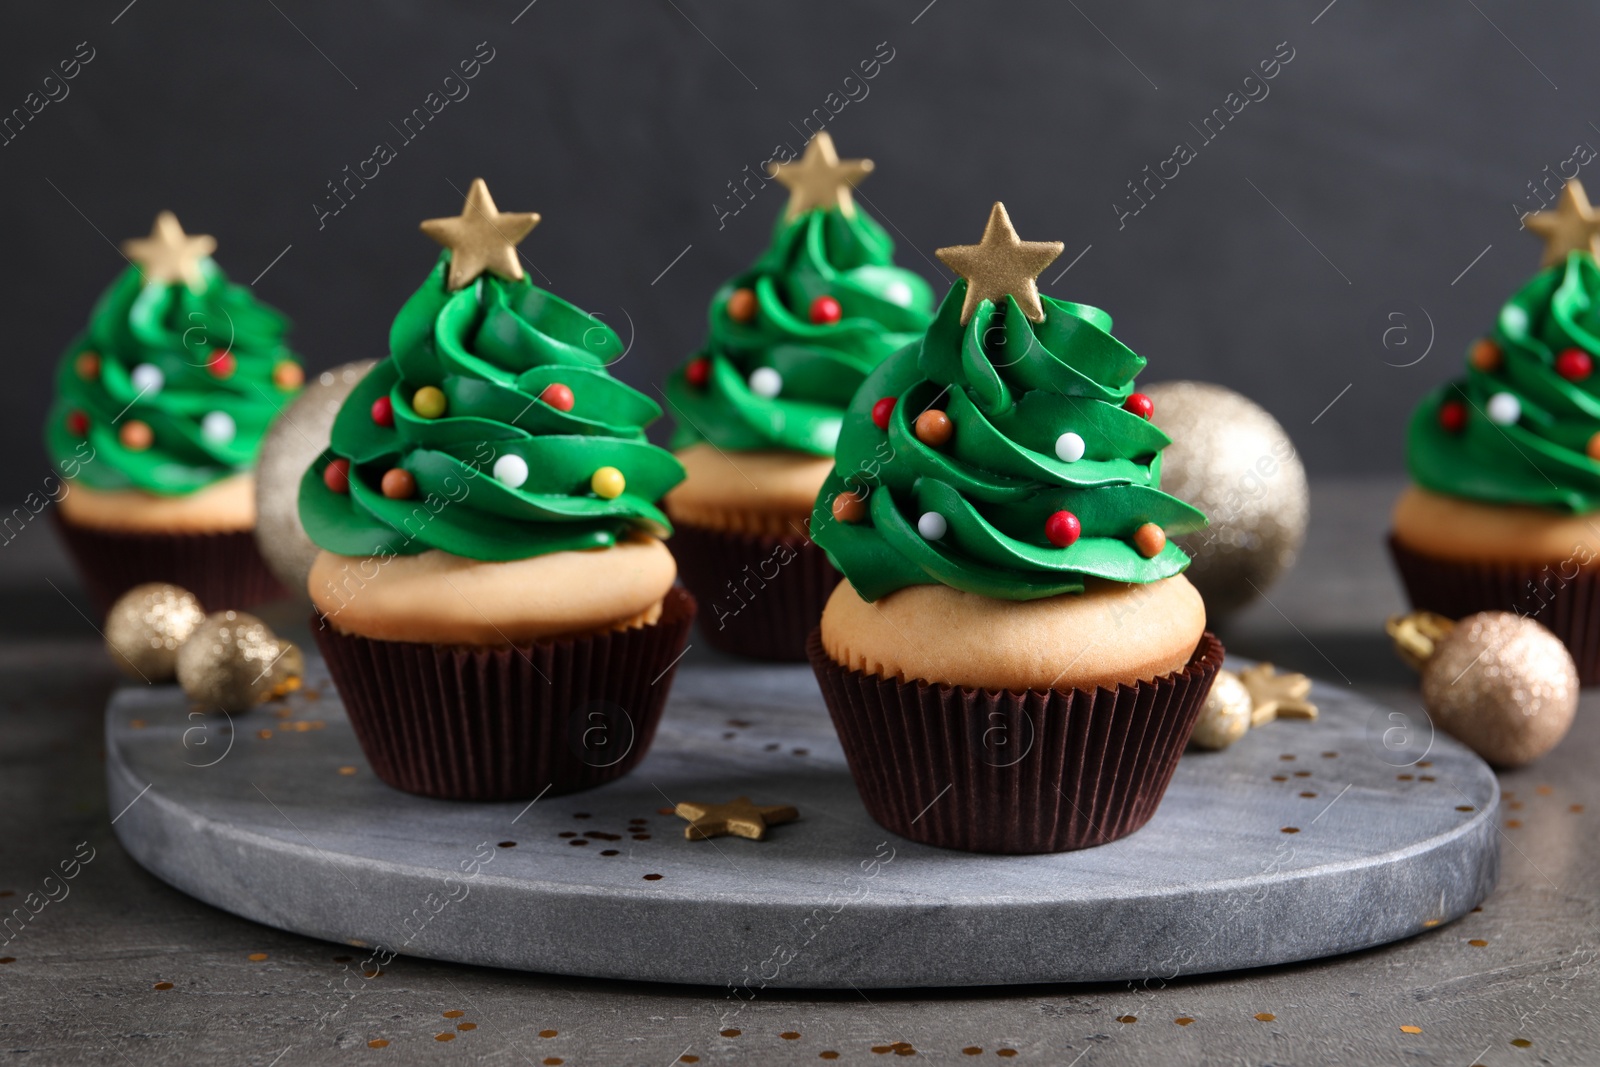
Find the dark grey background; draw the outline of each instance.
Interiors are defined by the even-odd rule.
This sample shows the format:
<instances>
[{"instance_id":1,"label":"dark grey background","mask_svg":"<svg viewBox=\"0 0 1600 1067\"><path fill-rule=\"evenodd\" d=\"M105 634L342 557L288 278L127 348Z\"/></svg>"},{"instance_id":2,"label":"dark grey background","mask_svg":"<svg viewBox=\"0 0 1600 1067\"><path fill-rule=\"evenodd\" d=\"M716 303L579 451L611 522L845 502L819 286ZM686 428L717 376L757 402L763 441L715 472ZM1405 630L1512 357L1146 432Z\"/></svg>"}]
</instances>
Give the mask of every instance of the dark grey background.
<instances>
[{"instance_id":1,"label":"dark grey background","mask_svg":"<svg viewBox=\"0 0 1600 1067\"><path fill-rule=\"evenodd\" d=\"M234 280L249 283L292 244L255 289L297 320L296 345L313 369L384 352L389 320L434 260L417 220L456 212L469 180L484 175L503 209L542 211L546 220L522 247L554 290L637 337L618 375L647 391L700 340L708 294L761 250L784 191L771 184L743 212L718 222L727 187L784 142L801 146L800 123L886 42L894 57L828 125L843 153L878 161L862 193L900 242L899 262L945 285L932 248L976 240L991 200L1004 199L1024 237L1066 242L1046 292L1107 307L1125 341L1151 361L1145 380L1194 376L1238 388L1267 406L1295 436L1313 474L1400 470L1404 417L1422 391L1456 372L1462 349L1539 260L1513 206L1585 142L1598 143L1594 49L1600 12L1586 5L1478 0L1305 0L1216 4L927 2L765 4L528 2L335 4L272 0L217 4L103 0L14 8L0 33L0 114L8 113L84 40L97 55L0 155L9 374L0 502L21 498L47 474L38 429L58 354L123 263L111 243L144 232L161 207L221 241L217 259ZM392 129L485 40L495 59L408 145ZM1209 145L1192 129L1286 40L1295 58ZM381 140L397 145L398 157L321 230L313 205ZM1182 139L1199 156L1120 229L1112 204Z\"/></svg>"}]
</instances>

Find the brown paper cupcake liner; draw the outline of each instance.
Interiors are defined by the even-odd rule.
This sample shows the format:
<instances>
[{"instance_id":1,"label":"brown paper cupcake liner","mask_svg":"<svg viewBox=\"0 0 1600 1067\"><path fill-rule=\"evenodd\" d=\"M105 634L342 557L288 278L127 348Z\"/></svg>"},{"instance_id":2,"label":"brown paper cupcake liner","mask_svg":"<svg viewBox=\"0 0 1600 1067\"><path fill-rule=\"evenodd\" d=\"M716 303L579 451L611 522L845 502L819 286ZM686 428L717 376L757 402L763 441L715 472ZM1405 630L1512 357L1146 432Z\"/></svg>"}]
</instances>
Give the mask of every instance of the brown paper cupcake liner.
<instances>
[{"instance_id":1,"label":"brown paper cupcake liner","mask_svg":"<svg viewBox=\"0 0 1600 1067\"><path fill-rule=\"evenodd\" d=\"M1206 631L1185 668L1149 682L1094 690L998 691L894 680L847 669L830 658L821 645L820 628L809 636L808 652L861 797L870 815L888 830L921 843L972 852L1019 854L1057 852L1097 846L1133 833L1150 820L1166 790L1224 655L1222 644Z\"/></svg>"},{"instance_id":2,"label":"brown paper cupcake liner","mask_svg":"<svg viewBox=\"0 0 1600 1067\"><path fill-rule=\"evenodd\" d=\"M652 743L695 612L693 597L674 586L656 623L618 632L492 648L387 641L337 633L320 615L312 614L312 629L364 753L379 779L402 791L449 800L500 801L587 790L623 776L641 761Z\"/></svg>"},{"instance_id":3,"label":"brown paper cupcake liner","mask_svg":"<svg viewBox=\"0 0 1600 1067\"><path fill-rule=\"evenodd\" d=\"M1571 567L1558 560L1548 564L1469 562L1440 559L1404 546L1391 534L1388 548L1414 610L1433 612L1455 620L1482 611L1511 612L1540 622L1567 646L1575 662L1583 686L1600 685L1600 570Z\"/></svg>"},{"instance_id":4,"label":"brown paper cupcake liner","mask_svg":"<svg viewBox=\"0 0 1600 1067\"><path fill-rule=\"evenodd\" d=\"M819 623L824 606L841 577L822 550L803 535L748 535L679 523L670 542L683 582L701 603L700 632L710 645L731 654L764 660L802 662L806 659L806 637Z\"/></svg>"},{"instance_id":5,"label":"brown paper cupcake liner","mask_svg":"<svg viewBox=\"0 0 1600 1067\"><path fill-rule=\"evenodd\" d=\"M52 518L101 617L105 616L116 599L134 586L148 582L171 582L192 592L207 611L242 609L290 595L272 574L260 554L252 531L205 533L147 533L104 530L72 523L53 510Z\"/></svg>"}]
</instances>

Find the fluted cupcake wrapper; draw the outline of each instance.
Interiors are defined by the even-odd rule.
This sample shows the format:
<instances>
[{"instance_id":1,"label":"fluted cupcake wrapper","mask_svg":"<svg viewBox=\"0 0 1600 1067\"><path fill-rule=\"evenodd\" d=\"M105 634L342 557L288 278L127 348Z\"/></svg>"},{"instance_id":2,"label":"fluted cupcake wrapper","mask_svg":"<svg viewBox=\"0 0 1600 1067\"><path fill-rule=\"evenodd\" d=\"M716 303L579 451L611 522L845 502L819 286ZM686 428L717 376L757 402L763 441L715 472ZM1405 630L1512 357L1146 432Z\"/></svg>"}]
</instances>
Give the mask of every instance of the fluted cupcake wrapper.
<instances>
[{"instance_id":1,"label":"fluted cupcake wrapper","mask_svg":"<svg viewBox=\"0 0 1600 1067\"><path fill-rule=\"evenodd\" d=\"M762 660L804 662L807 636L818 624L829 596L841 578L821 549L804 536L735 533L678 523L671 544L681 578L702 606L699 629L710 645L728 653Z\"/></svg>"},{"instance_id":2,"label":"fluted cupcake wrapper","mask_svg":"<svg viewBox=\"0 0 1600 1067\"><path fill-rule=\"evenodd\" d=\"M207 611L231 609L241 610L289 595L268 568L257 547L253 531L205 533L148 533L113 531L79 525L64 518L52 510L53 521L100 616L104 617L118 598L134 586L149 582L169 582L192 592Z\"/></svg>"},{"instance_id":3,"label":"fluted cupcake wrapper","mask_svg":"<svg viewBox=\"0 0 1600 1067\"><path fill-rule=\"evenodd\" d=\"M338 633L319 615L312 616L313 631L363 751L379 779L402 791L441 799L499 801L587 790L623 776L641 761L652 743L695 612L695 600L676 586L668 593L660 618L651 625L597 635L492 648L385 641Z\"/></svg>"},{"instance_id":4,"label":"fluted cupcake wrapper","mask_svg":"<svg viewBox=\"0 0 1600 1067\"><path fill-rule=\"evenodd\" d=\"M1222 644L1207 631L1184 669L1140 684L1090 690L998 691L894 680L847 669L830 658L821 646L820 629L811 634L807 649L858 789L869 814L891 832L925 844L966 851L1016 854L1058 852L1100 845L1135 832L1151 818L1167 788L1224 655Z\"/></svg>"},{"instance_id":5,"label":"fluted cupcake wrapper","mask_svg":"<svg viewBox=\"0 0 1600 1067\"><path fill-rule=\"evenodd\" d=\"M1408 548L1391 535L1388 542L1392 558L1414 611L1429 611L1455 620L1482 611L1511 612L1541 623L1565 644L1574 659L1582 686L1600 685L1600 571L1576 566L1572 561L1555 561L1545 564L1469 562L1441 559Z\"/></svg>"}]
</instances>

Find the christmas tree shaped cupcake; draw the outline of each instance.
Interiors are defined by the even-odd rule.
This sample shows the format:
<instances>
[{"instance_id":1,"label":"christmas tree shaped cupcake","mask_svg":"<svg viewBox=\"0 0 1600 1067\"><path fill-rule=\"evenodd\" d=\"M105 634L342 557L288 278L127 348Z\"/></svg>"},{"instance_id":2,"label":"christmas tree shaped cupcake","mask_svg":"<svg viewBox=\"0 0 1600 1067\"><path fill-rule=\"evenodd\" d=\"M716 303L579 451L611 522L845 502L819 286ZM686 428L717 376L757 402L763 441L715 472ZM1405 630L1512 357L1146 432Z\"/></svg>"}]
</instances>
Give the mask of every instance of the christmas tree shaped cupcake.
<instances>
[{"instance_id":1,"label":"christmas tree shaped cupcake","mask_svg":"<svg viewBox=\"0 0 1600 1067\"><path fill-rule=\"evenodd\" d=\"M1492 329L1468 348L1466 376L1431 391L1416 409L1407 433L1407 462L1413 484L1396 502L1390 547L1414 608L1457 618L1487 610L1515 612L1543 623L1569 646L1585 685L1600 682L1600 421L1600 377L1594 373L1600 354L1600 215L1591 208L1580 182L1569 180L1555 209L1530 215L1524 224L1547 243L1541 270L1502 306Z\"/></svg>"},{"instance_id":2,"label":"christmas tree shaped cupcake","mask_svg":"<svg viewBox=\"0 0 1600 1067\"><path fill-rule=\"evenodd\" d=\"M898 352L869 376L848 407L834 467L818 499L811 529L845 579L833 592L808 651L866 807L883 826L917 841L978 852L1049 852L1104 843L1142 827L1159 803L1223 655L1206 628L1202 598L1181 574L1189 560L1167 537L1204 526L1203 515L1159 489L1160 451L1170 441L1150 420L1152 405L1133 385L1145 361L1112 336L1110 316L1096 308L1040 296L1035 276L1061 252L1061 244L1020 240L1002 205L995 204L980 244L941 249L938 256L959 275L922 342Z\"/></svg>"},{"instance_id":3,"label":"christmas tree shaped cupcake","mask_svg":"<svg viewBox=\"0 0 1600 1067\"><path fill-rule=\"evenodd\" d=\"M61 361L45 436L52 462L65 478L56 514L59 527L90 593L103 613L120 594L141 582L169 581L191 590L208 609L243 608L283 593L259 556L254 540L255 508L252 469L266 427L303 384L302 366L286 344L284 316L256 301L247 288L230 284L212 259L213 237L186 234L170 211L160 214L148 238L129 240L122 247L130 265L100 298L83 333L70 344Z\"/></svg>"},{"instance_id":4,"label":"christmas tree shaped cupcake","mask_svg":"<svg viewBox=\"0 0 1600 1067\"><path fill-rule=\"evenodd\" d=\"M665 390L678 426L672 443L687 471L686 482L667 496L666 507L679 529L673 546L683 568L683 579L702 604L702 630L711 644L728 651L765 659L804 659L804 642L838 576L808 537L807 523L816 494L829 469L845 406L866 375L891 353L916 339L928 323L933 298L925 281L892 263L893 242L882 228L855 205L850 190L873 168L869 160L839 160L827 133L818 133L799 161L774 166L774 176L792 192L767 249L751 269L726 282L710 302L708 342L668 382Z\"/></svg>"},{"instance_id":5,"label":"christmas tree shaped cupcake","mask_svg":"<svg viewBox=\"0 0 1600 1067\"><path fill-rule=\"evenodd\" d=\"M323 549L312 565L308 590L320 616L316 635L366 756L381 779L402 790L444 798L494 800L586 789L624 774L643 757L653 736L692 619L694 601L674 585L676 566L661 539L672 531L657 502L684 474L671 454L646 442L644 427L662 414L655 402L610 376L604 368L624 351L620 339L597 319L529 282L514 249L540 216L499 212L481 179L473 183L461 216L424 222L421 229L445 247L429 277L400 310L390 331L390 356L357 385L333 422L330 447L301 481L300 516L310 538Z\"/></svg>"}]
</instances>

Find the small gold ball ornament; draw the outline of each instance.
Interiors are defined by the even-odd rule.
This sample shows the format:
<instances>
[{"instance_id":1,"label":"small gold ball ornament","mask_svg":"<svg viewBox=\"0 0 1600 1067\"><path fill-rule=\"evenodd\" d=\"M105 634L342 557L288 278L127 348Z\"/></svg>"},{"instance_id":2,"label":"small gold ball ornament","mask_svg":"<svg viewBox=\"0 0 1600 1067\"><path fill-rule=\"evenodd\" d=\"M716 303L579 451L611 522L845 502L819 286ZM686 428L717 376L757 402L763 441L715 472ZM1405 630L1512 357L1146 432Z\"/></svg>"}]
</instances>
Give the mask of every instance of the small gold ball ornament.
<instances>
[{"instance_id":1,"label":"small gold ball ornament","mask_svg":"<svg viewBox=\"0 0 1600 1067\"><path fill-rule=\"evenodd\" d=\"M1427 612L1391 619L1387 628L1403 658L1420 670L1424 706L1436 724L1496 766L1516 767L1539 758L1560 743L1574 720L1580 689L1575 662L1561 641L1536 621L1506 612L1481 612L1455 622Z\"/></svg>"},{"instance_id":2,"label":"small gold ball ornament","mask_svg":"<svg viewBox=\"0 0 1600 1067\"><path fill-rule=\"evenodd\" d=\"M1142 391L1155 403L1153 420L1173 441L1161 454L1161 489L1203 511L1210 522L1207 528L1173 539L1193 560L1185 574L1201 593L1211 620L1223 618L1254 600L1293 564L1304 540L1309 517L1308 479L1292 442L1280 424L1263 408L1236 392L1214 384L1187 380L1152 384Z\"/></svg>"},{"instance_id":3,"label":"small gold ball ornament","mask_svg":"<svg viewBox=\"0 0 1600 1067\"><path fill-rule=\"evenodd\" d=\"M1190 741L1197 747L1212 750L1219 750L1227 747L1243 736L1251 727L1253 701L1250 693L1236 674L1225 669L1218 671L1202 707Z\"/></svg>"},{"instance_id":4,"label":"small gold ball ornament","mask_svg":"<svg viewBox=\"0 0 1600 1067\"><path fill-rule=\"evenodd\" d=\"M206 617L204 610L193 593L168 583L148 583L134 587L115 601L106 619L104 633L107 647L117 665L131 678L154 683L170 681L175 676L178 649Z\"/></svg>"},{"instance_id":5,"label":"small gold ball ornament","mask_svg":"<svg viewBox=\"0 0 1600 1067\"><path fill-rule=\"evenodd\" d=\"M239 713L250 709L270 697L297 688L303 671L303 658L294 644L279 640L261 620L245 612L225 611L209 615L177 652L176 675L187 696L205 709Z\"/></svg>"}]
</instances>

